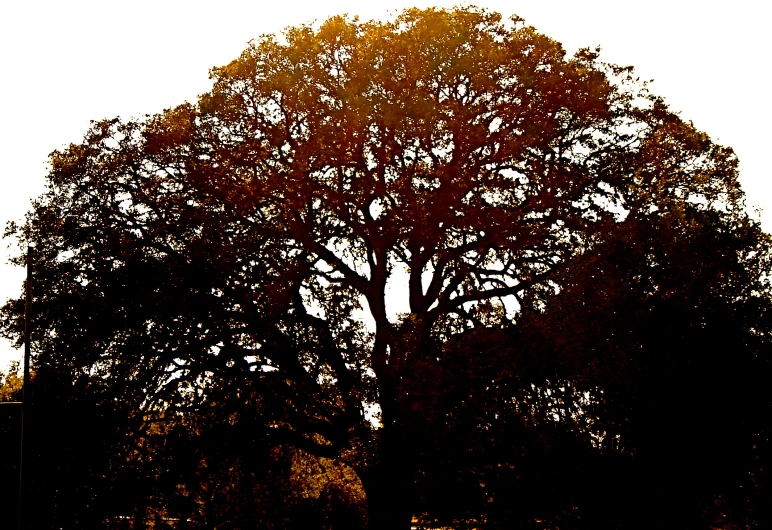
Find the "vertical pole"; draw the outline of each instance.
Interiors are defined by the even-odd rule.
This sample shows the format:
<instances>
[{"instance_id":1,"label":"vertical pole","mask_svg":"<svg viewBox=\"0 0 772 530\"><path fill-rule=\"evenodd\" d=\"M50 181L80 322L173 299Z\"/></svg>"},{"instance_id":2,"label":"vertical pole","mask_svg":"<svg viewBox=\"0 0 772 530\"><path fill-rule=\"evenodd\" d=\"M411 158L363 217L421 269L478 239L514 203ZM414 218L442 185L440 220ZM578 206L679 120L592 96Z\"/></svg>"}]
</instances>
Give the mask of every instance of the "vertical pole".
<instances>
[{"instance_id":1,"label":"vertical pole","mask_svg":"<svg viewBox=\"0 0 772 530\"><path fill-rule=\"evenodd\" d=\"M18 529L23 530L24 502L24 442L25 412L27 408L28 399L31 395L30 380L30 343L31 321L31 295L32 273L32 247L28 246L27 252L26 269L25 298L24 329L24 364L21 412L20 458L19 465Z\"/></svg>"}]
</instances>

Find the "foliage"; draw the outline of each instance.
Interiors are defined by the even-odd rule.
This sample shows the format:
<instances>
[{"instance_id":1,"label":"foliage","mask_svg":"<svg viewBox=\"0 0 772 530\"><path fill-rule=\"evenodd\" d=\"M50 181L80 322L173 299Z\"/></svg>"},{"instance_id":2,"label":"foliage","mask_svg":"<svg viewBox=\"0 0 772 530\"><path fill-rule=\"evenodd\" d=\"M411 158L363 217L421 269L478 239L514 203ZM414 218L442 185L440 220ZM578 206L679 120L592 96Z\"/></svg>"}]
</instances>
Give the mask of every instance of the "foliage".
<instances>
[{"instance_id":1,"label":"foliage","mask_svg":"<svg viewBox=\"0 0 772 530\"><path fill-rule=\"evenodd\" d=\"M84 384L83 390L126 409L137 427L130 434L168 439L190 436L202 444L210 425L237 446L234 453L192 453L201 477L189 478L183 504L217 487L224 469L254 470L266 448L289 445L317 458L330 458L355 471L366 494L369 528L406 528L418 509L452 512L452 505L433 504L422 484L442 467L427 457L439 433L507 432L508 447L524 448L511 473L483 473L499 494L526 474L522 466L540 454L554 477L577 455L592 463L599 448L623 455L631 447L655 447L636 429L651 430L652 415L634 401L656 396L664 405L694 387L671 385L660 396L662 373L673 375L685 344L714 345L721 325L733 325L726 347L744 346L744 360L766 343L758 279L765 270L752 256L766 256L766 241L745 216L734 155L676 116L625 68L600 62L597 51L585 49L568 58L560 45L515 19L472 8L406 10L388 23L334 17L318 27L302 26L253 42L235 62L212 71L213 89L198 100L142 120L94 122L83 142L52 154L48 188L21 225L11 224L7 234L35 247L35 345L38 364ZM551 514L565 507L552 479L534 476L532 493ZM619 360L640 387L616 401L600 398L625 393L606 371ZM3 309L3 333L20 340L22 300L15 300ZM482 445L458 469L498 463L504 449ZM694 267L706 267L708 251L726 258L687 287L689 306L677 295ZM487 332L506 335L484 357L471 354L469 345ZM611 248L649 240L661 247L640 246L619 262ZM575 400L553 425L557 389ZM393 290L402 288L409 305L403 315L392 309ZM681 444L693 442L671 413L667 421ZM635 350L667 352L660 364L633 356ZM478 513L494 494L484 493L464 505ZM694 240L701 261L678 262ZM745 229L756 249L733 248ZM590 315L600 315L622 331L613 335ZM446 408L453 400L460 403L458 426ZM253 487L245 482L232 495L243 499ZM638 313L656 301L657 310L641 321ZM251 471L234 471L234 481L254 477ZM652 328L665 330L660 343L649 335ZM543 515L518 513L530 525ZM716 365L707 364L706 377L717 378ZM581 472L566 487L580 487ZM585 391L596 401L580 403ZM707 326L712 334L690 333Z\"/></svg>"},{"instance_id":2,"label":"foliage","mask_svg":"<svg viewBox=\"0 0 772 530\"><path fill-rule=\"evenodd\" d=\"M427 513L445 514L434 521L473 520L483 512L490 528L532 527L589 528L647 528L664 523L681 528L767 527L769 486L763 471L768 455L770 406L768 382L772 373L768 327L770 300L764 273L769 267L768 237L749 221L720 225L717 216L692 208L680 211L633 218L603 236L592 253L585 254L561 272L561 291L552 293L546 305L522 310L517 325L501 329L479 329L444 345L444 356L453 363L443 375L444 388L438 393L440 422L430 428L444 433L427 444L420 481Z\"/></svg>"}]
</instances>

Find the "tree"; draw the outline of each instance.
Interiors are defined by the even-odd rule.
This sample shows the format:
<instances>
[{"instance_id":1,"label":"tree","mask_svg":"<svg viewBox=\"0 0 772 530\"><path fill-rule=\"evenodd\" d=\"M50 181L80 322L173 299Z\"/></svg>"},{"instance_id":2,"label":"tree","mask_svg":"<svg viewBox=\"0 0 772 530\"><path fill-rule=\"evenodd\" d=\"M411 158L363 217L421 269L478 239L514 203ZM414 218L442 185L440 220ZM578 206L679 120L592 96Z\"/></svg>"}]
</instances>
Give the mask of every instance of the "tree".
<instances>
[{"instance_id":1,"label":"tree","mask_svg":"<svg viewBox=\"0 0 772 530\"><path fill-rule=\"evenodd\" d=\"M14 402L20 402L22 394L22 379L18 373L18 363L13 363L7 375L0 371L0 471L4 479L0 484L0 508L5 514L9 514L6 523L12 526L17 523L16 515L18 511L19 471L21 424L21 408L13 405L2 405L1 403Z\"/></svg>"},{"instance_id":2,"label":"tree","mask_svg":"<svg viewBox=\"0 0 772 530\"><path fill-rule=\"evenodd\" d=\"M25 528L96 528L115 506L114 460L119 453L118 442L124 440L124 433L132 427L131 417L121 406L92 385L84 392L85 379L75 380L69 374L51 370L43 364L31 377L31 389L25 390L24 433L24 505L22 509L22 520ZM2 502L8 516L5 524L11 528L16 527L18 510L21 415L21 407L3 407L0 428L3 434L0 446L4 475ZM21 401L23 382L18 365L13 365L8 376L0 378L0 401Z\"/></svg>"},{"instance_id":3,"label":"tree","mask_svg":"<svg viewBox=\"0 0 772 530\"><path fill-rule=\"evenodd\" d=\"M768 383L772 374L769 337L769 237L748 219L731 221L692 205L670 211L640 214L602 235L593 249L561 269L557 282L562 289L547 293L546 304L524 304L516 324L499 329L479 328L442 344L445 364L441 387L430 389L439 405L434 407L438 422L422 455L420 482L424 511L436 517L434 527L485 516L486 528L647 528L658 526L685 528L763 528L768 526L769 484L762 471L766 465L771 414Z\"/></svg>"},{"instance_id":4,"label":"tree","mask_svg":"<svg viewBox=\"0 0 772 530\"><path fill-rule=\"evenodd\" d=\"M21 225L11 225L7 233L36 247L36 344L38 361L115 387L119 399L145 414L173 414L204 407L222 384L240 388L230 405L252 432L274 444L291 444L314 455L339 459L356 470L366 491L370 528L407 528L415 508L418 429L432 411L424 388L445 366L438 344L471 331L512 321L525 303L542 306L559 286L560 273L575 260L595 252L602 235L639 215L689 204L732 220L744 212L734 156L673 114L635 78L632 69L601 63L597 50L584 49L568 58L560 45L522 22L472 8L407 10L390 22L363 22L336 16L318 27L302 26L253 42L235 62L212 70L213 89L197 101L136 121L108 120L94 123L82 143L52 154L48 188ZM20 338L20 301L5 305L3 323L6 335ZM393 290L403 289L410 306L400 315L389 306Z\"/></svg>"},{"instance_id":5,"label":"tree","mask_svg":"<svg viewBox=\"0 0 772 530\"><path fill-rule=\"evenodd\" d=\"M768 388L770 369L769 286L766 276L770 267L769 236L748 218L730 218L687 204L664 211L641 213L605 236L597 251L575 261L560 281L563 288L544 314L527 316L519 330L522 346L541 358L552 358L580 391L592 394L591 403L583 405L602 451L623 456L618 466L625 471L612 482L626 493L609 496L617 507L596 505L595 516L625 522L619 527L648 527L667 518L674 527L695 528L767 527L761 507L767 505L768 485L755 478L769 433L770 403ZM635 521L624 521L632 513L638 514Z\"/></svg>"}]
</instances>

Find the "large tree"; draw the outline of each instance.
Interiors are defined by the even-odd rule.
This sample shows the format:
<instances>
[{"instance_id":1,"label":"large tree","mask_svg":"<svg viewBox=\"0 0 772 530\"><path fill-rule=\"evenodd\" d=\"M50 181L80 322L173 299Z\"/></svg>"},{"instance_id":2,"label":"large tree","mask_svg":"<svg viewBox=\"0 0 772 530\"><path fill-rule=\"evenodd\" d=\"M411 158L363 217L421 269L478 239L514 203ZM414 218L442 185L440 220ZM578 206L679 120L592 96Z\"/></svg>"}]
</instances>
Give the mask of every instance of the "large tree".
<instances>
[{"instance_id":1,"label":"large tree","mask_svg":"<svg viewBox=\"0 0 772 530\"><path fill-rule=\"evenodd\" d=\"M584 49L569 58L559 44L522 23L474 7L449 10L407 10L390 22L364 22L339 16L316 26L300 26L253 42L236 61L212 71L214 87L199 100L138 121L96 121L81 143L52 154L47 192L37 200L25 223L9 227L22 246L35 245L36 361L114 386L113 395L149 415L207 407L221 386L233 387L234 432L249 431L270 443L291 444L315 455L340 459L355 469L366 490L370 528L408 528L414 507L418 436L432 412L424 387L446 367L438 343L483 327L499 326L515 319L523 304L545 305L560 287L561 272L577 258L594 253L604 233L644 214L689 205L731 219L743 216L735 157L674 114L625 68L600 62L597 51ZM3 313L5 333L20 338L21 300L7 304ZM395 309L399 296L409 303Z\"/></svg>"}]
</instances>

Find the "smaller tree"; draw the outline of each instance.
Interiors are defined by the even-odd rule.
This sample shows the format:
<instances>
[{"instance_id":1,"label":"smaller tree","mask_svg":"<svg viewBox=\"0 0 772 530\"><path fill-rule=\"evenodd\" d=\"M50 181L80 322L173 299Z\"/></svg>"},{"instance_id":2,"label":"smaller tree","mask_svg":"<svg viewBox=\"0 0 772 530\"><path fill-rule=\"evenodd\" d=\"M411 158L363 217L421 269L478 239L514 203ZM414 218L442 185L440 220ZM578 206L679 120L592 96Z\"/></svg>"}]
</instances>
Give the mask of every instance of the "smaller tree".
<instances>
[{"instance_id":1,"label":"smaller tree","mask_svg":"<svg viewBox=\"0 0 772 530\"><path fill-rule=\"evenodd\" d=\"M0 372L0 476L5 477L0 483L0 511L6 515L6 524L10 527L14 527L17 523L19 482L19 472L21 425L21 408L13 405L4 405L4 403L21 401L22 393L22 379L19 375L18 363L13 363L6 372Z\"/></svg>"},{"instance_id":2,"label":"smaller tree","mask_svg":"<svg viewBox=\"0 0 772 530\"><path fill-rule=\"evenodd\" d=\"M523 313L512 347L530 351L543 366L551 366L546 386L553 396L544 412L554 414L573 403L579 405L572 413L585 418L584 425L573 423L575 432L583 435L613 466L597 461L597 470L585 482L594 485L592 497L578 496L579 513L591 518L591 526L648 527L666 520L675 526L689 528L727 527L731 524L765 526L758 496L769 495L768 485L750 478L757 472L760 444L770 430L769 378L772 373L769 312L772 308L767 273L770 268L769 236L742 212L724 213L706 211L698 203L664 211L639 212L599 240L595 250L574 261L560 279L561 291L548 297L545 309ZM570 386L574 391L570 397L561 392Z\"/></svg>"}]
</instances>

